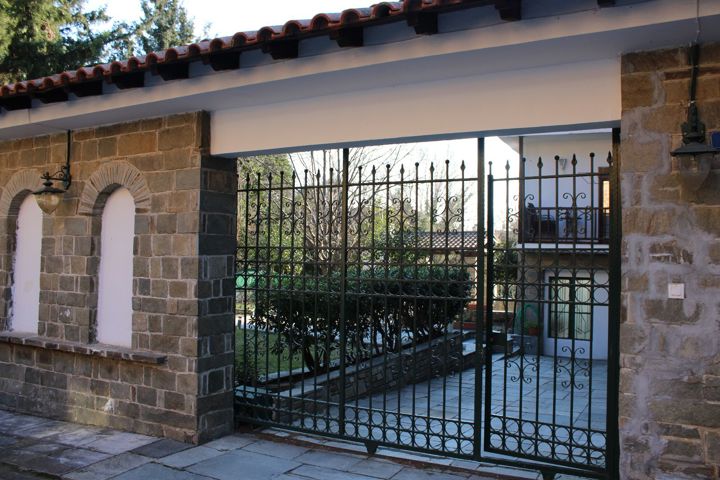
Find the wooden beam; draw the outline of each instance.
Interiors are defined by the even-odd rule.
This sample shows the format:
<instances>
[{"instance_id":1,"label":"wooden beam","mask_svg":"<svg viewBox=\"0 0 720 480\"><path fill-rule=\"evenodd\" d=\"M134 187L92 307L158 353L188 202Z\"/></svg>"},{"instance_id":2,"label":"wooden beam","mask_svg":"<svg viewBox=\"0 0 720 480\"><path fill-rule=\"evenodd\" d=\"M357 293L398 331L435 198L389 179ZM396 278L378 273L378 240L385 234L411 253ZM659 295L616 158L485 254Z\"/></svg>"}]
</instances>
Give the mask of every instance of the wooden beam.
<instances>
[{"instance_id":1,"label":"wooden beam","mask_svg":"<svg viewBox=\"0 0 720 480\"><path fill-rule=\"evenodd\" d=\"M116 85L120 89L125 89L143 87L144 85L144 71L135 71L137 72L123 73L110 76L110 82Z\"/></svg>"},{"instance_id":2,"label":"wooden beam","mask_svg":"<svg viewBox=\"0 0 720 480\"><path fill-rule=\"evenodd\" d=\"M33 92L33 97L38 99L45 104L66 101L68 100L68 91L64 88L55 88L46 91L38 92L39 91Z\"/></svg>"},{"instance_id":3,"label":"wooden beam","mask_svg":"<svg viewBox=\"0 0 720 480\"><path fill-rule=\"evenodd\" d=\"M240 57L241 53L238 51L232 52L220 52L210 53L208 60L208 62L214 71L219 71L237 69L240 67Z\"/></svg>"},{"instance_id":4,"label":"wooden beam","mask_svg":"<svg viewBox=\"0 0 720 480\"><path fill-rule=\"evenodd\" d=\"M344 28L337 29L330 32L330 38L336 41L340 47L362 47L364 44L364 31L362 27L348 27Z\"/></svg>"},{"instance_id":5,"label":"wooden beam","mask_svg":"<svg viewBox=\"0 0 720 480\"><path fill-rule=\"evenodd\" d=\"M507 21L518 21L522 19L522 9L521 0L495 0L495 7L498 11L502 20Z\"/></svg>"},{"instance_id":6,"label":"wooden beam","mask_svg":"<svg viewBox=\"0 0 720 480\"><path fill-rule=\"evenodd\" d=\"M23 109L27 109L31 108L31 100L30 95L25 94L8 97L0 97L0 106L6 110L10 111Z\"/></svg>"},{"instance_id":7,"label":"wooden beam","mask_svg":"<svg viewBox=\"0 0 720 480\"><path fill-rule=\"evenodd\" d=\"M407 21L408 25L414 27L416 34L421 35L430 35L438 33L438 12L411 12L408 14Z\"/></svg>"},{"instance_id":8,"label":"wooden beam","mask_svg":"<svg viewBox=\"0 0 720 480\"><path fill-rule=\"evenodd\" d=\"M69 91L74 94L78 97L83 97L101 95L103 91L103 84L102 80L97 80L93 81L90 81L73 84L68 85Z\"/></svg>"},{"instance_id":9,"label":"wooden beam","mask_svg":"<svg viewBox=\"0 0 720 480\"><path fill-rule=\"evenodd\" d=\"M189 62L181 61L177 62L158 64L154 65L151 70L153 74L159 74L164 81L179 79L185 79L189 78Z\"/></svg>"},{"instance_id":10,"label":"wooden beam","mask_svg":"<svg viewBox=\"0 0 720 480\"><path fill-rule=\"evenodd\" d=\"M299 51L299 40L296 39L292 40L279 40L265 43L262 47L262 51L271 55L274 60L285 59L293 59L298 57Z\"/></svg>"}]
</instances>

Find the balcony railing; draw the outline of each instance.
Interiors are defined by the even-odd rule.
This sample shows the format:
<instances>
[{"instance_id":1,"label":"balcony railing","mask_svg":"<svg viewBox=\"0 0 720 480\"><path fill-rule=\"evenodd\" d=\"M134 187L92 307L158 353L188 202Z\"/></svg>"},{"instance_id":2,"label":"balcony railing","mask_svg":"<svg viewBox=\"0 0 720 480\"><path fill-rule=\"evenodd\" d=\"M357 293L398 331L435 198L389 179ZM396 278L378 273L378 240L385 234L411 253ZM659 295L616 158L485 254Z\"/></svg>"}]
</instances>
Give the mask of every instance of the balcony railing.
<instances>
[{"instance_id":1,"label":"balcony railing","mask_svg":"<svg viewBox=\"0 0 720 480\"><path fill-rule=\"evenodd\" d=\"M610 212L609 208L587 206L583 207L555 207L541 208L535 207L531 202L525 206L522 217L521 232L521 243L568 243L572 244L595 243L609 243Z\"/></svg>"}]
</instances>

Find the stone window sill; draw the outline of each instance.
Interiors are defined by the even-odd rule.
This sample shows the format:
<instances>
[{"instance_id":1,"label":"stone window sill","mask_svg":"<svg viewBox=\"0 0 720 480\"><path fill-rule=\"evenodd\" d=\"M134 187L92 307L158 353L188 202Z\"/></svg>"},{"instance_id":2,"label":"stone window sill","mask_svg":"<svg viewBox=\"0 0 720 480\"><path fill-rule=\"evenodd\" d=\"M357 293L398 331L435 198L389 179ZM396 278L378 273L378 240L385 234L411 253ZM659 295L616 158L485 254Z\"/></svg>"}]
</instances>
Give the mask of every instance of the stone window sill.
<instances>
[{"instance_id":1,"label":"stone window sill","mask_svg":"<svg viewBox=\"0 0 720 480\"><path fill-rule=\"evenodd\" d=\"M128 348L104 344L84 344L77 342L73 342L45 337L41 337L33 334L5 331L0 333L0 343L7 343L79 354L81 355L96 356L110 359L121 360L158 365L165 363L167 357L164 355L142 350L135 350Z\"/></svg>"}]
</instances>

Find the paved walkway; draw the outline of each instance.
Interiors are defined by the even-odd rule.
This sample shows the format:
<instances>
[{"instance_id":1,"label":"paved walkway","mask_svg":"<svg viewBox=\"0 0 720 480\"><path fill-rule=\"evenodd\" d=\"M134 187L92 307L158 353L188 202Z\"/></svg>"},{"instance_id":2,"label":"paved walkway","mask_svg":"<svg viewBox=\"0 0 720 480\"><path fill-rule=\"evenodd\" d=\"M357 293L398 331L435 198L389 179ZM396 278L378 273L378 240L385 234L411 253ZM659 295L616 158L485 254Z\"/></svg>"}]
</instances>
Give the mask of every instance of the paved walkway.
<instances>
[{"instance_id":1,"label":"paved walkway","mask_svg":"<svg viewBox=\"0 0 720 480\"><path fill-rule=\"evenodd\" d=\"M505 450L509 455L523 453L553 460L569 461L596 466L604 466L607 401L607 362L544 356L517 356L505 359L503 355L495 354L493 360L491 416L491 441L495 448ZM480 418L484 419L485 398L475 399L476 380L485 383L486 377L482 369L479 379L474 367L460 372L350 400L346 403L343 423L345 435L362 440L371 440L434 451L443 454L472 457L475 448L474 439L482 435L483 422L474 423L475 409L480 409ZM258 397L266 399L266 405L280 405L290 414L278 420L312 432L339 434L341 421L339 404L331 399L330 389L318 389L322 393L315 398L300 396L318 386L316 378L305 380L307 387L267 394L264 388L239 386L237 391L247 402L249 415L266 415L268 410L257 409ZM516 434L518 423L523 425L524 438L519 442ZM528 431L537 429L539 442ZM483 457L490 458L494 455L483 451Z\"/></svg>"},{"instance_id":2,"label":"paved walkway","mask_svg":"<svg viewBox=\"0 0 720 480\"><path fill-rule=\"evenodd\" d=\"M282 432L237 434L228 436L201 446L194 446L170 440L12 413L0 409L0 480L35 480L52 479L75 480L300 480L449 480L505 478L538 479L538 473L518 471L511 476L486 470L480 475L481 465L473 462L458 464L449 460L423 469L406 454L395 459L384 456L371 457L362 452L339 451L327 444L300 441L295 437Z\"/></svg>"}]
</instances>

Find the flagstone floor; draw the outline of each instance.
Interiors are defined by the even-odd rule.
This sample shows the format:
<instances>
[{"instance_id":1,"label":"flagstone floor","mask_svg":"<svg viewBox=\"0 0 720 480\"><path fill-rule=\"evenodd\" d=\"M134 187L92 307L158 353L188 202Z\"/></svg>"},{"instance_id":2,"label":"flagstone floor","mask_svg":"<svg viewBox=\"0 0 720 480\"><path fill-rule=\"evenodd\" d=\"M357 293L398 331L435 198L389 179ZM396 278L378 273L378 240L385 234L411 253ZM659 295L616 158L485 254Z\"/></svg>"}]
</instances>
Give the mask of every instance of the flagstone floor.
<instances>
[{"instance_id":1,"label":"flagstone floor","mask_svg":"<svg viewBox=\"0 0 720 480\"><path fill-rule=\"evenodd\" d=\"M230 435L201 446L194 446L170 440L18 414L0 410L0 479L10 480L231 480L483 480L500 478L539 479L538 473L520 470L494 472L475 462L444 461L432 464L402 452L384 452L371 456L361 451L350 451L354 445L336 442L331 445L322 439L306 437L302 439L278 430Z\"/></svg>"},{"instance_id":2,"label":"flagstone floor","mask_svg":"<svg viewBox=\"0 0 720 480\"><path fill-rule=\"evenodd\" d=\"M515 356L507 359L500 355L494 355L490 395L492 443L510 455L522 454L543 458L600 466L604 464L607 400L607 361L592 361L542 356ZM337 404L321 398L315 401L298 399L294 402L294 426L322 433L338 434L342 422L347 436L450 454L472 456L474 452L474 438L482 438L482 430L485 426L485 374L478 376L474 367L454 374L442 375L427 381L356 398L348 402L342 420ZM316 407L304 412L302 407L312 403ZM480 396L476 396L476 381L480 382ZM479 422L474 418L477 410L479 414Z\"/></svg>"}]
</instances>

